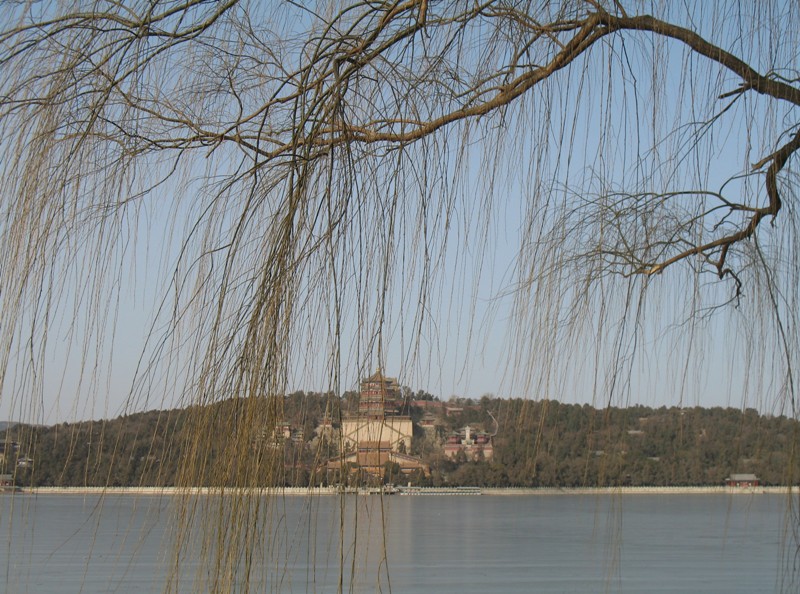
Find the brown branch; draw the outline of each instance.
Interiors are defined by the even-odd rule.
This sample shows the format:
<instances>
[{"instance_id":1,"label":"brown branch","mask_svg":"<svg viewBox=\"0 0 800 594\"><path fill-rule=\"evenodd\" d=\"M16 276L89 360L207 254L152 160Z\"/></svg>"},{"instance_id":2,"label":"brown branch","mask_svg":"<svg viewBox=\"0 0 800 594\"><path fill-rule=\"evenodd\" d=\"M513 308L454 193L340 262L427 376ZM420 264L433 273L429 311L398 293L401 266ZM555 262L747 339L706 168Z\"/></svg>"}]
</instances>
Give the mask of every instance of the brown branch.
<instances>
[{"instance_id":1,"label":"brown branch","mask_svg":"<svg viewBox=\"0 0 800 594\"><path fill-rule=\"evenodd\" d=\"M729 246L750 238L755 232L762 219L768 216L776 216L783 205L777 188L777 175L788 160L790 156L800 148L800 131L793 138L772 156L772 163L766 173L766 186L770 204L762 208L756 209L747 226L739 231L684 251L661 263L639 271L649 275L658 274L671 265L686 258L708 252L721 247L720 260L714 263L718 271L722 278Z\"/></svg>"},{"instance_id":2,"label":"brown branch","mask_svg":"<svg viewBox=\"0 0 800 594\"><path fill-rule=\"evenodd\" d=\"M746 87L775 98L788 101L800 107L800 89L775 79L764 76L759 73L749 65L739 58L706 40L693 31L663 21L650 16L626 17L616 17L605 13L600 15L601 20L606 23L609 28L617 30L629 30L648 31L680 41L697 53L718 63L741 77Z\"/></svg>"}]
</instances>

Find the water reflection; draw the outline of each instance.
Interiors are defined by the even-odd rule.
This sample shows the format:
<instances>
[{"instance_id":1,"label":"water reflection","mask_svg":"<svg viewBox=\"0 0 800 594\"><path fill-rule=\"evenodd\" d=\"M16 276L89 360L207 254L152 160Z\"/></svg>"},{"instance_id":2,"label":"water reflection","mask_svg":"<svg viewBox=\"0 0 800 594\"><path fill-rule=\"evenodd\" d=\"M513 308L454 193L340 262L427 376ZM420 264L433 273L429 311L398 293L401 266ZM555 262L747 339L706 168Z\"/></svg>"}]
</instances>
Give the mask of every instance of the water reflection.
<instances>
[{"instance_id":1,"label":"water reflection","mask_svg":"<svg viewBox=\"0 0 800 594\"><path fill-rule=\"evenodd\" d=\"M0 498L0 527L8 536L3 566L5 592L182 592L246 590L261 592L426 592L430 591L577 592L604 590L614 592L739 592L798 591L790 565L796 549L784 536L788 525L786 496L774 495L491 496L467 497L293 496L243 499L122 496L18 495ZM253 526L227 525L243 515L242 509L230 514L235 505L247 505ZM182 510L183 522L175 522L176 513Z\"/></svg>"}]
</instances>

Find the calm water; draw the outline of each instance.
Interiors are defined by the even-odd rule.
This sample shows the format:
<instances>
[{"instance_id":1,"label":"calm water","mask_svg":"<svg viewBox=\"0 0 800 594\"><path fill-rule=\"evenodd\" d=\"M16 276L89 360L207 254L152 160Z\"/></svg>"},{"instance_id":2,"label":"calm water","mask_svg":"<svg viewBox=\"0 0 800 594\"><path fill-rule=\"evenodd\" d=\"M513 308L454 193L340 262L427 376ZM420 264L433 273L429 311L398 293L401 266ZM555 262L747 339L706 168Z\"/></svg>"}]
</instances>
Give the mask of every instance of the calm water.
<instances>
[{"instance_id":1,"label":"calm water","mask_svg":"<svg viewBox=\"0 0 800 594\"><path fill-rule=\"evenodd\" d=\"M738 495L506 496L429 496L384 498L359 496L287 497L274 500L265 515L261 549L250 560L260 581L251 589L257 592L336 592L341 578L345 591L362 592L671 592L800 592L792 567L797 557L789 535L786 495ZM51 495L47 496L0 496L0 528L8 538L0 558L0 590L7 592L161 592L168 582L175 591L213 590L209 558L202 551L215 549L219 515L203 505L217 506L219 500L199 502L193 527L205 526L209 541L193 533L175 571L173 521L176 497Z\"/></svg>"}]
</instances>

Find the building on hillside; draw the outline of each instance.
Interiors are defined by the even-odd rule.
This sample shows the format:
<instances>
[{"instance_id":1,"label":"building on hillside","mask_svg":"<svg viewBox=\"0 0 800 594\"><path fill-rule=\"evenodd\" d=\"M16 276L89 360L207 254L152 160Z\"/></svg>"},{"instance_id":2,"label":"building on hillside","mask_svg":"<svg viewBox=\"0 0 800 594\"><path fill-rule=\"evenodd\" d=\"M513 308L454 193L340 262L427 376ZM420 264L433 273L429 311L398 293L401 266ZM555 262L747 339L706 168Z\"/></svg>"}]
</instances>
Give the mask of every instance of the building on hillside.
<instances>
[{"instance_id":1,"label":"building on hillside","mask_svg":"<svg viewBox=\"0 0 800 594\"><path fill-rule=\"evenodd\" d=\"M343 466L352 469L359 469L369 475L382 478L387 464L398 464L401 474L408 475L416 471L421 471L423 475L428 476L430 472L428 466L416 457L394 451L387 442L364 442L359 444L356 450L345 455L331 460L327 464L327 471L335 471Z\"/></svg>"},{"instance_id":2,"label":"building on hillside","mask_svg":"<svg viewBox=\"0 0 800 594\"><path fill-rule=\"evenodd\" d=\"M760 484L760 479L754 474L732 474L724 480L727 487L758 487Z\"/></svg>"},{"instance_id":3,"label":"building on hillside","mask_svg":"<svg viewBox=\"0 0 800 594\"><path fill-rule=\"evenodd\" d=\"M417 399L411 401L411 406L418 408L424 411L429 411L440 414L445 414L446 403L436 400L415 400Z\"/></svg>"},{"instance_id":4,"label":"building on hillside","mask_svg":"<svg viewBox=\"0 0 800 594\"><path fill-rule=\"evenodd\" d=\"M431 432L435 432L436 428L439 423L436 417L428 413L425 413L419 422L419 426L427 433Z\"/></svg>"},{"instance_id":5,"label":"building on hillside","mask_svg":"<svg viewBox=\"0 0 800 594\"><path fill-rule=\"evenodd\" d=\"M290 423L286 422L280 422L271 427L265 427L252 439L252 446L255 448L265 447L273 449L282 447L290 441L295 443L302 444L305 438L303 428L294 426Z\"/></svg>"},{"instance_id":6,"label":"building on hillside","mask_svg":"<svg viewBox=\"0 0 800 594\"><path fill-rule=\"evenodd\" d=\"M402 406L402 398L400 386L395 378L384 376L379 368L376 373L361 381L360 388L360 395L358 407L358 417L380 419L387 417L400 415Z\"/></svg>"},{"instance_id":7,"label":"building on hillside","mask_svg":"<svg viewBox=\"0 0 800 594\"><path fill-rule=\"evenodd\" d=\"M399 385L396 379L384 376L380 370L362 381L357 415L342 420L342 437L346 451L353 451L362 443L388 443L392 451L407 454L411 449L413 430L411 417L401 414L402 402Z\"/></svg>"},{"instance_id":8,"label":"building on hillside","mask_svg":"<svg viewBox=\"0 0 800 594\"><path fill-rule=\"evenodd\" d=\"M463 452L468 460L490 460L493 456L493 451L492 436L482 431L478 431L468 425L459 431L453 433L448 436L444 445L444 452L447 457L452 459L456 458L459 452Z\"/></svg>"},{"instance_id":9,"label":"building on hillside","mask_svg":"<svg viewBox=\"0 0 800 594\"><path fill-rule=\"evenodd\" d=\"M357 413L343 420L341 429L344 452L338 457L327 462L326 466L329 471L345 468L361 470L372 476L382 477L387 463L397 464L403 474L407 475L419 470L428 476L429 468L420 460L410 455L412 443L413 427L410 416L402 414L403 404L400 387L396 379L385 376L379 368L375 373L360 382L360 395Z\"/></svg>"},{"instance_id":10,"label":"building on hillside","mask_svg":"<svg viewBox=\"0 0 800 594\"><path fill-rule=\"evenodd\" d=\"M333 423L332 419L326 416L318 423L313 432L312 440L325 439L331 440L336 439L338 432Z\"/></svg>"},{"instance_id":11,"label":"building on hillside","mask_svg":"<svg viewBox=\"0 0 800 594\"><path fill-rule=\"evenodd\" d=\"M363 443L388 443L393 452L410 453L413 433L411 418L407 417L397 417L387 417L381 420L358 417L344 420L342 424L342 432L345 451L353 450Z\"/></svg>"},{"instance_id":12,"label":"building on hillside","mask_svg":"<svg viewBox=\"0 0 800 594\"><path fill-rule=\"evenodd\" d=\"M292 428L291 424L286 422L276 424L274 432L276 439L290 440L292 435Z\"/></svg>"}]
</instances>

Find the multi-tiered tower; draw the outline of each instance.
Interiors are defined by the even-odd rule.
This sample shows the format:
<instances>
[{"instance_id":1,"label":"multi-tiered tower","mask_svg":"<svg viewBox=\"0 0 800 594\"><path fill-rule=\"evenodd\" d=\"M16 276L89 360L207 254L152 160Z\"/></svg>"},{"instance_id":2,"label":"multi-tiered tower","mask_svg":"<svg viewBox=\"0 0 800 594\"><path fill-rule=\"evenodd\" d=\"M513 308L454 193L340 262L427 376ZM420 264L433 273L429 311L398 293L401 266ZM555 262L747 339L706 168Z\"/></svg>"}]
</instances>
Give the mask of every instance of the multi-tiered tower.
<instances>
[{"instance_id":1,"label":"multi-tiered tower","mask_svg":"<svg viewBox=\"0 0 800 594\"><path fill-rule=\"evenodd\" d=\"M352 473L361 472L373 478L385 478L388 468L398 469L402 476L410 476L417 471L428 477L430 473L429 467L419 459L410 455L413 429L411 418L402 414L402 397L400 387L396 379L384 376L379 368L375 374L362 380L360 386L360 396L357 414L342 421L342 433L345 452L326 463L327 470ZM396 480L400 477L393 477L389 480Z\"/></svg>"},{"instance_id":2,"label":"multi-tiered tower","mask_svg":"<svg viewBox=\"0 0 800 594\"><path fill-rule=\"evenodd\" d=\"M399 416L402 402L400 387L396 379L384 376L379 369L375 374L362 380L360 386L360 397L358 407L358 416L362 418L377 419Z\"/></svg>"},{"instance_id":3,"label":"multi-tiered tower","mask_svg":"<svg viewBox=\"0 0 800 594\"><path fill-rule=\"evenodd\" d=\"M343 436L346 448L357 448L369 444L377 448L387 448L391 451L405 453L410 452L413 429L410 417L401 414L402 398L399 385L396 378L386 377L379 368L376 373L362 380L360 387L360 396L357 415L343 421Z\"/></svg>"}]
</instances>

